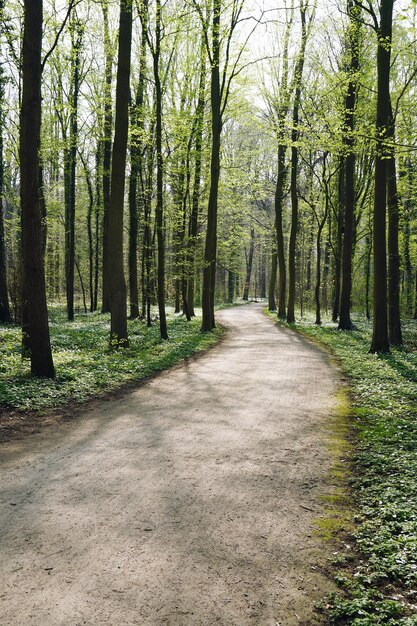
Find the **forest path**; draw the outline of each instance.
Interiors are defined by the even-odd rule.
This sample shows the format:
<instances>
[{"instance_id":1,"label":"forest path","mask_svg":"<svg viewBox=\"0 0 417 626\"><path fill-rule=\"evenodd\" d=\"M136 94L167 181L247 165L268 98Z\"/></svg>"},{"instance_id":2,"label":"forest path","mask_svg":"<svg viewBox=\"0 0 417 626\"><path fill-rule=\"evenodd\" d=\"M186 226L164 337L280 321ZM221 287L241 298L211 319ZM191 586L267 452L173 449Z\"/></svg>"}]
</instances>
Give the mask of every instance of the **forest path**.
<instances>
[{"instance_id":1,"label":"forest path","mask_svg":"<svg viewBox=\"0 0 417 626\"><path fill-rule=\"evenodd\" d=\"M253 304L221 311L217 317L229 328L225 341L202 357L162 374L121 398L100 403L74 422L53 426L23 441L4 444L1 449L0 552L0 623L9 626L105 625L246 626L295 626L316 624L312 606L332 585L320 571L330 548L314 536L314 519L323 513L320 496L328 492L330 459L326 447L326 425L335 405L338 376L323 353L292 332L279 328L263 315L260 305Z\"/></svg>"}]
</instances>

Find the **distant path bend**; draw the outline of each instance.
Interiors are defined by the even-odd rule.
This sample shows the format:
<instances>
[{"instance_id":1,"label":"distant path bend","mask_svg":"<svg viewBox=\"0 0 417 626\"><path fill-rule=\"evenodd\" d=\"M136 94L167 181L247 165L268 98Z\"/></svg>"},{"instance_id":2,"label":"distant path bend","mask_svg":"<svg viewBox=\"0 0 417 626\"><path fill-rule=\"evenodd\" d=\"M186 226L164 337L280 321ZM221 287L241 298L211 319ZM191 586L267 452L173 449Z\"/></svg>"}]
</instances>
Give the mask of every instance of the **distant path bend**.
<instances>
[{"instance_id":1,"label":"distant path bend","mask_svg":"<svg viewBox=\"0 0 417 626\"><path fill-rule=\"evenodd\" d=\"M229 328L227 339L203 357L161 375L122 397L98 404L75 422L48 428L36 436L2 446L0 520L0 623L9 626L105 625L178 626L295 626L316 624L312 606L331 585L320 571L328 548L314 536L313 522L321 513L320 496L328 490L329 457L326 450L324 427L334 409L338 378L324 354L292 332L277 327L262 314L261 305L252 304L222 311L217 317Z\"/></svg>"}]
</instances>

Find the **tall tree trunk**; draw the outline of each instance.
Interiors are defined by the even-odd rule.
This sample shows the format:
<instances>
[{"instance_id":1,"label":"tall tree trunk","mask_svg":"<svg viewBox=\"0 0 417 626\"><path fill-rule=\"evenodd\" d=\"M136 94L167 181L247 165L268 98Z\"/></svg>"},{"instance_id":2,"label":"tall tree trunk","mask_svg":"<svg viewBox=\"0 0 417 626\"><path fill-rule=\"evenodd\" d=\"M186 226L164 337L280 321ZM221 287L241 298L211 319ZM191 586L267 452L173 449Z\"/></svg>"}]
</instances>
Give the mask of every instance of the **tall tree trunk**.
<instances>
[{"instance_id":1,"label":"tall tree trunk","mask_svg":"<svg viewBox=\"0 0 417 626\"><path fill-rule=\"evenodd\" d=\"M286 315L285 309L286 297L286 268L284 242L283 223L283 211L284 189L286 174L285 158L286 154L286 146L281 143L278 147L278 166L277 179L274 198L277 245L278 277L278 317L284 319ZM285 104L281 122L284 123L287 111L287 106Z\"/></svg>"},{"instance_id":2,"label":"tall tree trunk","mask_svg":"<svg viewBox=\"0 0 417 626\"><path fill-rule=\"evenodd\" d=\"M367 236L366 239L365 275L365 314L368 321L371 319L369 302L370 300L370 285L371 267L372 245L372 240L371 236Z\"/></svg>"},{"instance_id":3,"label":"tall tree trunk","mask_svg":"<svg viewBox=\"0 0 417 626\"><path fill-rule=\"evenodd\" d=\"M132 133L131 138L130 152L131 168L129 182L128 202L129 206L129 241L128 264L129 286L130 320L139 317L139 297L138 274L138 261L137 257L138 251L138 180L140 160L139 150L140 150L139 142L136 133ZM137 121L138 117L137 112L139 88L135 103L132 107L131 112L131 126L134 130L137 126Z\"/></svg>"},{"instance_id":4,"label":"tall tree trunk","mask_svg":"<svg viewBox=\"0 0 417 626\"><path fill-rule=\"evenodd\" d=\"M94 311L94 253L93 228L93 213L95 202L93 188L93 186L87 164L83 158L82 158L89 200L88 202L87 215L87 227L88 249L88 269L89 283L90 305L89 309L91 313Z\"/></svg>"},{"instance_id":5,"label":"tall tree trunk","mask_svg":"<svg viewBox=\"0 0 417 626\"><path fill-rule=\"evenodd\" d=\"M301 30L301 42L300 49L295 68L295 90L293 107L291 141L292 142L291 153L291 225L289 245L289 258L288 262L289 274L289 285L287 315L287 320L290 324L295 322L295 301L296 279L296 243L298 228L298 193L297 189L298 169L299 110L301 93L302 78L304 65L305 51L307 37L306 28L306 17L307 3L303 0L300 4Z\"/></svg>"},{"instance_id":6,"label":"tall tree trunk","mask_svg":"<svg viewBox=\"0 0 417 626\"><path fill-rule=\"evenodd\" d=\"M54 378L55 374L50 342L46 296L44 261L42 252L43 244L42 221L39 200L39 162L41 115L41 76L42 72L41 61L43 10L42 0L24 0L23 72L23 88L20 118L20 184L23 274L23 306L27 313L22 331L27 335L30 348L31 370L32 375Z\"/></svg>"},{"instance_id":7,"label":"tall tree trunk","mask_svg":"<svg viewBox=\"0 0 417 626\"><path fill-rule=\"evenodd\" d=\"M123 215L126 169L126 160L128 137L131 51L132 31L132 5L131 0L121 0L120 5L119 45L118 54L115 119L115 131L112 158L111 183L109 215L109 233L111 233L108 250L111 261L110 274L110 286L111 324L110 341L112 346L128 347L127 320L127 297L123 258Z\"/></svg>"},{"instance_id":8,"label":"tall tree trunk","mask_svg":"<svg viewBox=\"0 0 417 626\"><path fill-rule=\"evenodd\" d=\"M391 154L387 162L388 227L388 309L389 331L389 340L391 345L402 345L401 317L400 312L400 264L399 241L399 202L397 186L397 173L395 152L394 147L390 149ZM393 143L395 140L395 122L390 100L389 108L390 121L388 131L388 137Z\"/></svg>"},{"instance_id":9,"label":"tall tree trunk","mask_svg":"<svg viewBox=\"0 0 417 626\"><path fill-rule=\"evenodd\" d=\"M160 330L160 335L163 340L168 338L165 306L165 244L164 221L163 190L163 166L162 143L162 89L160 77L160 55L161 33L161 4L160 0L156 0L155 43L155 47L153 51L153 62L155 85L156 127L155 131L156 135L157 183L156 220L158 265L157 270L157 294L159 318Z\"/></svg>"},{"instance_id":10,"label":"tall tree trunk","mask_svg":"<svg viewBox=\"0 0 417 626\"><path fill-rule=\"evenodd\" d=\"M66 148L66 184L67 182L65 209L65 226L66 240L65 249L66 283L67 313L69 321L74 320L74 290L75 268L75 216L76 194L76 162L78 138L78 102L80 83L80 59L82 40L82 25L75 19L71 24L71 36L72 40L71 61L70 114L69 144Z\"/></svg>"},{"instance_id":11,"label":"tall tree trunk","mask_svg":"<svg viewBox=\"0 0 417 626\"><path fill-rule=\"evenodd\" d=\"M380 23L378 31L377 68L378 79L377 88L376 150L375 171L375 189L373 219L374 282L373 311L373 333L370 351L374 353L389 352L387 308L387 266L386 233L387 172L387 162L389 155L385 142L388 135L390 95L390 69L392 30L392 20L394 0L381 0L380 7Z\"/></svg>"},{"instance_id":12,"label":"tall tree trunk","mask_svg":"<svg viewBox=\"0 0 417 626\"><path fill-rule=\"evenodd\" d=\"M212 115L211 128L212 133L210 175L210 184L204 257L202 306L202 331L211 331L215 326L214 307L216 265L217 237L218 189L220 173L220 150L222 125L221 112L220 71L219 67L220 59L220 24L221 0L213 0L212 43L211 88L211 111Z\"/></svg>"},{"instance_id":13,"label":"tall tree trunk","mask_svg":"<svg viewBox=\"0 0 417 626\"><path fill-rule=\"evenodd\" d=\"M6 256L4 222L4 209L3 205L4 195L4 177L3 144L3 135L4 115L3 111L4 93L4 86L3 67L0 62L0 322L11 323L11 316L9 303L7 279ZM4 5L4 0L0 0L0 17L2 16Z\"/></svg>"},{"instance_id":14,"label":"tall tree trunk","mask_svg":"<svg viewBox=\"0 0 417 626\"><path fill-rule=\"evenodd\" d=\"M344 228L342 262L342 278L340 302L340 309L339 330L349 330L353 328L351 316L352 268L353 246L353 236L355 205L355 163L356 159L353 134L354 128L354 117L356 105L357 85L357 75L359 67L360 23L360 11L353 0L348 0L347 10L350 17L349 32L349 50L350 56L348 89L345 100L344 123L344 141L346 148L346 153L344 161L345 169L345 185Z\"/></svg>"},{"instance_id":15,"label":"tall tree trunk","mask_svg":"<svg viewBox=\"0 0 417 626\"><path fill-rule=\"evenodd\" d=\"M102 187L102 170L103 146L101 141L97 142L96 161L95 188L96 188L94 216L95 220L95 234L94 255L93 302L93 311L96 311L98 307L98 292L99 282L100 260L101 230L101 209Z\"/></svg>"},{"instance_id":16,"label":"tall tree trunk","mask_svg":"<svg viewBox=\"0 0 417 626\"><path fill-rule=\"evenodd\" d=\"M290 36L293 19L293 8L291 8L290 18L286 25L283 49L283 63L280 90L281 102L277 112L277 126L278 148L277 171L277 178L274 197L275 221L274 229L276 233L277 243L276 254L277 252L278 274L278 317L285 320L286 314L286 299L287 279L284 242L283 212L284 192L287 171L286 170L286 144L285 140L286 130L286 123L290 102L290 91L288 87L289 71L288 53Z\"/></svg>"},{"instance_id":17,"label":"tall tree trunk","mask_svg":"<svg viewBox=\"0 0 417 626\"><path fill-rule=\"evenodd\" d=\"M137 260L138 248L138 231L139 217L138 194L138 177L142 175L143 161L142 157L143 147L145 81L146 75L146 34L148 26L148 0L141 2L140 15L142 31L139 60L139 76L135 101L131 113L132 130L136 131L132 133L130 150L131 160L131 170L129 182L129 214L130 218L129 233L129 284L130 316L131 320L139 317L138 264ZM143 210L143 198L142 189L139 190L140 206Z\"/></svg>"},{"instance_id":18,"label":"tall tree trunk","mask_svg":"<svg viewBox=\"0 0 417 626\"><path fill-rule=\"evenodd\" d=\"M276 311L276 293L277 279L278 259L276 247L276 226L274 223L274 238L272 250L271 255L271 261L269 282L268 291L268 311Z\"/></svg>"},{"instance_id":19,"label":"tall tree trunk","mask_svg":"<svg viewBox=\"0 0 417 626\"><path fill-rule=\"evenodd\" d=\"M112 139L113 116L112 109L112 92L113 60L112 45L109 30L109 21L107 0L103 0L102 4L104 35L105 67L104 110L103 141L103 172L102 176L103 196L103 245L102 268L102 313L110 312L110 278L111 260L109 256L109 242L111 234L109 227L110 195L111 179Z\"/></svg>"},{"instance_id":20,"label":"tall tree trunk","mask_svg":"<svg viewBox=\"0 0 417 626\"><path fill-rule=\"evenodd\" d=\"M195 116L195 163L191 212L189 224L189 232L187 254L188 275L187 286L187 294L188 312L191 317L195 316L194 307L195 277L195 260L197 244L199 208L200 206L201 182L204 115L206 83L206 53L204 31L202 37L200 55L200 76L198 98Z\"/></svg>"},{"instance_id":21,"label":"tall tree trunk","mask_svg":"<svg viewBox=\"0 0 417 626\"><path fill-rule=\"evenodd\" d=\"M318 223L318 227L316 243L316 275L315 296L316 314L315 325L321 325L321 304L320 300L321 278L321 239L323 230L327 220L329 200L326 196L326 205L325 212L322 219Z\"/></svg>"},{"instance_id":22,"label":"tall tree trunk","mask_svg":"<svg viewBox=\"0 0 417 626\"><path fill-rule=\"evenodd\" d=\"M404 275L406 298L406 312L408 316L412 316L412 310L413 304L412 300L413 296L413 276L410 245L411 241L411 224L413 204L412 198L413 196L413 173L411 161L408 157L405 164L405 171L403 175L407 178L407 190L405 199L403 205L404 229Z\"/></svg>"},{"instance_id":23,"label":"tall tree trunk","mask_svg":"<svg viewBox=\"0 0 417 626\"><path fill-rule=\"evenodd\" d=\"M249 252L246 259L246 273L244 289L243 296L243 301L248 301L252 271L254 251L255 237L255 232L252 226L250 236L250 243Z\"/></svg>"},{"instance_id":24,"label":"tall tree trunk","mask_svg":"<svg viewBox=\"0 0 417 626\"><path fill-rule=\"evenodd\" d=\"M337 229L334 248L334 288L332 314L332 321L335 322L338 320L340 311L341 274L342 253L343 241L343 208L345 205L345 171L344 158L342 156L340 166L338 184L338 201L337 212L336 229Z\"/></svg>"}]
</instances>

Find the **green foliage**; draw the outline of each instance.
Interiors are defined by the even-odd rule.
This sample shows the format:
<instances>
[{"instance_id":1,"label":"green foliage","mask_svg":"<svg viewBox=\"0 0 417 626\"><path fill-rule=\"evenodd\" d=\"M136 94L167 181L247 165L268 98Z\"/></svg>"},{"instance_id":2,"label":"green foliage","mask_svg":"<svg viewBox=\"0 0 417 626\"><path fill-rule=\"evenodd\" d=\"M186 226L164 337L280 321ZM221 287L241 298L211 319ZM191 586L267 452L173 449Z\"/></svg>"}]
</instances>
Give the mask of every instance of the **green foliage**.
<instances>
[{"instance_id":1,"label":"green foliage","mask_svg":"<svg viewBox=\"0 0 417 626\"><path fill-rule=\"evenodd\" d=\"M82 402L93 396L100 395L169 367L181 360L215 344L221 335L221 328L209 333L200 333L201 319L195 318L189 323L183 318L172 315L168 316L169 341L160 341L158 323L149 328L139 320L129 321L129 336L130 344L128 349L110 350L108 345L109 329L109 316L100 314L78 315L73 323L66 321L64 312L56 309L52 312L50 328L52 345L57 374L56 380L30 378L29 363L21 358L21 329L9 326L0 328L0 407L23 410L41 410L62 405L68 402Z\"/></svg>"},{"instance_id":2,"label":"green foliage","mask_svg":"<svg viewBox=\"0 0 417 626\"><path fill-rule=\"evenodd\" d=\"M357 321L357 330L349 332L338 331L334 325L315 326L308 323L294 326L305 334L328 347L340 363L351 384L351 416L355 437L352 490L358 513L354 535L356 559L339 559L344 565L336 578L343 592L331 598L326 608L331 623L336 625L369 626L411 626L417 624L417 377L417 324L409 321L403 328L407 347L392 349L391 354L379 356L368 353L371 325Z\"/></svg>"}]
</instances>

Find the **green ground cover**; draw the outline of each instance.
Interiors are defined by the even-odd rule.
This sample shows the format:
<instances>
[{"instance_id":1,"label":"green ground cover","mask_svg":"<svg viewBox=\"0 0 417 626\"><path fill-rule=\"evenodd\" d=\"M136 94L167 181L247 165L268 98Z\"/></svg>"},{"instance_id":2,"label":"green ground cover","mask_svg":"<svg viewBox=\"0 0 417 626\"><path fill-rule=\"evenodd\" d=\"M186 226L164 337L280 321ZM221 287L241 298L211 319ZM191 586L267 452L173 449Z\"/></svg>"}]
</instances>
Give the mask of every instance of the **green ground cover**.
<instances>
[{"instance_id":1,"label":"green ground cover","mask_svg":"<svg viewBox=\"0 0 417 626\"><path fill-rule=\"evenodd\" d=\"M409 321L403 326L405 342L403 348L393 348L390 354L379 356L368 353L372 326L364 321L356 321L356 330L350 332L338 331L334 324L327 323L318 328L309 320L292 326L326 347L334 355L348 379L350 387L350 402L349 419L352 425L353 446L352 473L349 480L355 512L352 541L342 541L343 550L335 557L336 580L342 592L332 597L326 607L330 624L358 626L417 626L417 322Z\"/></svg>"},{"instance_id":2,"label":"green ground cover","mask_svg":"<svg viewBox=\"0 0 417 626\"><path fill-rule=\"evenodd\" d=\"M98 396L167 368L188 357L213 345L218 341L222 332L221 328L209 333L200 333L201 320L198 316L188 323L183 317L168 313L168 323L169 341L160 341L158 321L150 329L140 320L129 321L129 333L130 345L129 349L109 350L110 316L97 313L86 315L78 314L74 322L68 322L62 309L55 308L51 310L50 319L51 340L57 376L55 380L31 378L29 374L29 361L21 359L21 330L14 326L0 326L0 407L7 409L30 410L43 410L73 402L80 403L94 396Z\"/></svg>"}]
</instances>

